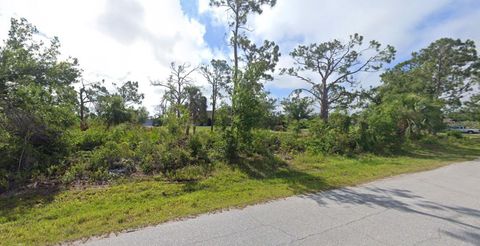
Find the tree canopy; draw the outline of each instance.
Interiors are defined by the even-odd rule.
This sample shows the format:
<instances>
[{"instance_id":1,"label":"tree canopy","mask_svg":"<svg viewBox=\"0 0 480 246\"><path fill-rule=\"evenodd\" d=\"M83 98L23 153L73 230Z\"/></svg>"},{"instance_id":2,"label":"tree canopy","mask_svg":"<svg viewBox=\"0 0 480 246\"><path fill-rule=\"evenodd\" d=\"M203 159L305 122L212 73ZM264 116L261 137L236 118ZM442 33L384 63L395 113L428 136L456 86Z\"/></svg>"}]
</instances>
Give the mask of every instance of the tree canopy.
<instances>
[{"instance_id":1,"label":"tree canopy","mask_svg":"<svg viewBox=\"0 0 480 246\"><path fill-rule=\"evenodd\" d=\"M475 43L471 40L463 41L459 39L442 38L432 43L427 47L419 51L412 54L412 58L395 66L395 67L381 77L388 88L385 90L392 91L403 91L420 92L434 99L440 99L444 104L444 109L452 110L461 106L467 92L471 91L479 80L480 68L480 61L476 49Z\"/></svg>"},{"instance_id":2,"label":"tree canopy","mask_svg":"<svg viewBox=\"0 0 480 246\"><path fill-rule=\"evenodd\" d=\"M73 85L80 77L81 73L76 59L59 60L60 44L57 37L50 39L49 45L44 44L38 37L38 29L25 19L12 19L8 38L0 49L0 129L7 133L9 145L4 147L8 151L2 150L2 153L6 153L0 162L0 169L21 171L25 169L29 169L48 164L55 156L65 150L62 134L66 129L74 124L76 95Z\"/></svg>"},{"instance_id":3,"label":"tree canopy","mask_svg":"<svg viewBox=\"0 0 480 246\"><path fill-rule=\"evenodd\" d=\"M294 66L290 68L283 68L282 73L290 75L303 81L310 85L310 88L299 88L309 93L320 103L321 112L320 115L324 122L328 120L329 111L334 107L341 105L342 106L350 104L354 95L348 87L352 87L359 83L355 76L357 73L377 71L382 68L383 64L391 62L394 58L395 54L395 50L393 46L387 45L384 49L379 42L374 40L370 41L367 46L363 46L364 38L358 34L353 34L347 42L343 42L339 40L335 40L318 44L314 43L309 45L300 45L289 54L294 59ZM316 78L309 75L315 74Z\"/></svg>"}]
</instances>

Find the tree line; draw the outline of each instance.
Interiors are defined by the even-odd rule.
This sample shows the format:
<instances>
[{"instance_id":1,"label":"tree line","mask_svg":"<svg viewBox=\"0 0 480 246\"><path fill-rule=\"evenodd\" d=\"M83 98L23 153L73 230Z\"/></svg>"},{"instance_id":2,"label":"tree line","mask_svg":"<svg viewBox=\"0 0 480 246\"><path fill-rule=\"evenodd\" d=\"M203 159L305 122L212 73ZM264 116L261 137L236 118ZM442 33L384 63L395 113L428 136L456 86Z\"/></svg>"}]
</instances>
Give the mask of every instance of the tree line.
<instances>
[{"instance_id":1,"label":"tree line","mask_svg":"<svg viewBox=\"0 0 480 246\"><path fill-rule=\"evenodd\" d=\"M309 146L321 152L338 153L384 150L398 146L406 139L418 139L427 135L434 135L445 128L445 119L480 121L479 97L480 63L473 40L443 38L412 54L410 58L390 68L385 67L395 59L396 49L389 45L383 46L376 40L367 41L360 34L353 34L345 41L335 40L319 43L301 44L289 53L294 65L279 69L281 75L304 82L308 87L294 89L289 96L281 101L282 111L276 110L276 102L264 88L265 81L273 81L280 55L280 48L275 42L267 40L259 44L248 39L247 20L249 16L262 14L263 8L275 7L275 0L210 0L211 6L226 9L231 33L229 42L233 52L231 60L214 59L210 63L197 66L185 63L171 63L169 76L164 80L151 81L151 85L163 88L165 92L159 102L159 119L168 130L172 146L179 147L177 157L165 152L160 170L166 171L197 161L207 159L197 147L199 140L195 138L196 126L207 121L208 100L211 104L211 131L217 134L216 140L204 145L214 149L216 143L221 144L222 158L231 161L259 151L256 129L291 130L297 134L306 128L310 135ZM140 105L145 96L138 91L138 81L119 82L107 88L105 81L87 82L82 78L82 71L76 58L60 59L60 43L58 38L49 39L49 45L36 39L38 29L26 20L13 18L7 40L0 48L0 150L4 158L0 161L0 182L6 183L31 177L35 172L55 173L62 166L73 152L92 154L93 146L100 146L103 140L85 140L86 132L82 138L90 144L78 144L72 134L73 127L87 132L91 124L100 124L109 129L123 123L142 124L148 117L148 111ZM382 71L380 86L369 89L359 89L360 82L358 74ZM192 73L199 73L208 81L211 97L207 99L192 78ZM147 160L135 155L132 160L156 163L155 154L149 152ZM190 146L189 155L180 151L186 146ZM105 171L117 164L109 164ZM317 117L315 107L320 107Z\"/></svg>"}]
</instances>

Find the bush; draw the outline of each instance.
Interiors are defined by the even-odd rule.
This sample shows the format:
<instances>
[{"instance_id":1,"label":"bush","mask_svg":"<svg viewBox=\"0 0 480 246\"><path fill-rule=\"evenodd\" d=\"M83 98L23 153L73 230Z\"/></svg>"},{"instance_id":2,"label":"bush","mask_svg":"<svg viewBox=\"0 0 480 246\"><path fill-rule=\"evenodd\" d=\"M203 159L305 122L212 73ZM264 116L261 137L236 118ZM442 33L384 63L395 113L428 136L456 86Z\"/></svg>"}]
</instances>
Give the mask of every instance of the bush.
<instances>
[{"instance_id":1,"label":"bush","mask_svg":"<svg viewBox=\"0 0 480 246\"><path fill-rule=\"evenodd\" d=\"M447 131L446 134L448 137L452 137L458 139L460 139L464 137L462 133L458 131L449 130L451 131Z\"/></svg>"},{"instance_id":2,"label":"bush","mask_svg":"<svg viewBox=\"0 0 480 246\"><path fill-rule=\"evenodd\" d=\"M208 174L209 171L210 170L202 166L187 166L185 167L180 169L175 172L170 172L166 174L166 176L169 180L180 181L194 181L199 180L203 178Z\"/></svg>"},{"instance_id":3,"label":"bush","mask_svg":"<svg viewBox=\"0 0 480 246\"><path fill-rule=\"evenodd\" d=\"M134 154L127 142L117 143L110 141L109 142L92 152L91 163L91 167L95 169L101 169L115 171L121 170L121 172L130 173L134 170L134 159L133 161Z\"/></svg>"},{"instance_id":4,"label":"bush","mask_svg":"<svg viewBox=\"0 0 480 246\"><path fill-rule=\"evenodd\" d=\"M235 137L230 129L225 129L222 133L222 139L219 143L223 159L229 162L231 162L237 159L238 157L238 146Z\"/></svg>"},{"instance_id":5,"label":"bush","mask_svg":"<svg viewBox=\"0 0 480 246\"><path fill-rule=\"evenodd\" d=\"M147 157L142 160L141 168L145 173L158 172L165 174L174 173L179 169L189 166L197 165L198 166L208 167L211 162L209 155L209 147L214 146L210 142L210 134L200 132L190 136L188 138L184 137L179 138L169 134L163 135L161 143L141 142L137 151L137 153L143 153L141 154Z\"/></svg>"},{"instance_id":6,"label":"bush","mask_svg":"<svg viewBox=\"0 0 480 246\"><path fill-rule=\"evenodd\" d=\"M76 137L80 139L79 140L76 144L79 149L83 151L90 151L104 144L106 140L108 135L106 131L102 129L92 127L87 130L79 133L82 135Z\"/></svg>"},{"instance_id":7,"label":"bush","mask_svg":"<svg viewBox=\"0 0 480 246\"><path fill-rule=\"evenodd\" d=\"M197 133L189 138L187 144L188 149L190 150L190 154L192 158L192 164L205 166L209 164L210 162L207 146L207 140L211 138L210 137L209 134Z\"/></svg>"},{"instance_id":8,"label":"bush","mask_svg":"<svg viewBox=\"0 0 480 246\"><path fill-rule=\"evenodd\" d=\"M307 147L307 142L304 137L302 137L298 135L290 133L280 133L282 134L278 134L278 135L280 142L280 146L279 151L285 154L294 154L305 151Z\"/></svg>"},{"instance_id":9,"label":"bush","mask_svg":"<svg viewBox=\"0 0 480 246\"><path fill-rule=\"evenodd\" d=\"M157 172L161 169L161 156L164 151L162 145L156 143L147 137L143 137L145 138L141 141L140 141L135 151L136 158L139 160L139 167L142 172L146 174L149 174Z\"/></svg>"},{"instance_id":10,"label":"bush","mask_svg":"<svg viewBox=\"0 0 480 246\"><path fill-rule=\"evenodd\" d=\"M424 136L420 139L420 143L430 145L439 144L439 138L436 136L430 135L426 135Z\"/></svg>"},{"instance_id":11,"label":"bush","mask_svg":"<svg viewBox=\"0 0 480 246\"><path fill-rule=\"evenodd\" d=\"M289 125L288 124L288 129L294 133L296 134L300 134L302 129L308 128L307 127L307 120L303 119L296 121L298 120L291 121Z\"/></svg>"},{"instance_id":12,"label":"bush","mask_svg":"<svg viewBox=\"0 0 480 246\"><path fill-rule=\"evenodd\" d=\"M319 119L311 120L310 127L311 135L307 144L309 150L315 153L349 154L353 153L358 148L357 139L355 133L351 130L350 117L346 115L332 114L332 116L328 123L323 122L323 120Z\"/></svg>"},{"instance_id":13,"label":"bush","mask_svg":"<svg viewBox=\"0 0 480 246\"><path fill-rule=\"evenodd\" d=\"M106 181L116 176L126 175L136 171L136 165L138 162L135 157L134 152L132 151L127 143L116 143L112 141L109 141L91 151L79 151L73 154L67 161L67 165L68 167L63 176L63 182L68 183L78 180L99 182L97 181Z\"/></svg>"},{"instance_id":14,"label":"bush","mask_svg":"<svg viewBox=\"0 0 480 246\"><path fill-rule=\"evenodd\" d=\"M167 175L171 173L175 174L177 170L187 166L187 165L191 163L191 157L189 152L181 146L171 146L168 151L165 151L161 157L161 165L162 163L160 170L164 175Z\"/></svg>"},{"instance_id":15,"label":"bush","mask_svg":"<svg viewBox=\"0 0 480 246\"><path fill-rule=\"evenodd\" d=\"M253 134L253 139L251 149L252 147L252 152L258 154L267 156L271 155L275 152L280 149L280 141L278 137L274 134L271 132L267 130L258 130L260 131L255 131Z\"/></svg>"},{"instance_id":16,"label":"bush","mask_svg":"<svg viewBox=\"0 0 480 246\"><path fill-rule=\"evenodd\" d=\"M385 152L390 152L398 149L404 140L404 137L399 130L398 126L399 122L396 116L396 112L394 107L388 107L387 109L376 107L374 107L361 114L356 125L356 129L355 129L358 141L359 148L363 151L378 153Z\"/></svg>"},{"instance_id":17,"label":"bush","mask_svg":"<svg viewBox=\"0 0 480 246\"><path fill-rule=\"evenodd\" d=\"M63 183L67 184L71 183L75 181L95 181L90 179L91 175L90 173L92 169L90 168L91 152L83 151L79 151L74 155L67 160L66 163L69 167L67 169L64 173L61 179Z\"/></svg>"}]
</instances>

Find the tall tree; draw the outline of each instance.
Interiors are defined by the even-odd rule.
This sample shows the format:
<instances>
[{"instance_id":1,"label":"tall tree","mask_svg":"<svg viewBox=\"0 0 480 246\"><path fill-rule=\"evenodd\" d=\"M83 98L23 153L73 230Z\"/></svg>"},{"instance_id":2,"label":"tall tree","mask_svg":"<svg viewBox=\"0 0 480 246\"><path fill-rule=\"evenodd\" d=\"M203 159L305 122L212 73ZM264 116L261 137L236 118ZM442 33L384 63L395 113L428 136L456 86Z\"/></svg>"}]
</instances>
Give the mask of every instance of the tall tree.
<instances>
[{"instance_id":1,"label":"tall tree","mask_svg":"<svg viewBox=\"0 0 480 246\"><path fill-rule=\"evenodd\" d=\"M185 63L178 65L174 62L172 62L170 68L171 72L166 82L158 81L153 81L151 85L162 87L166 89L164 97L168 99L170 103L175 109L178 118L180 117L181 111L180 107L183 105L188 98L187 88L192 85L192 81L190 77L192 73L196 71L197 67L193 68L189 64Z\"/></svg>"},{"instance_id":2,"label":"tall tree","mask_svg":"<svg viewBox=\"0 0 480 246\"><path fill-rule=\"evenodd\" d=\"M225 60L218 60L212 59L209 65L205 65L200 68L202 74L210 85L211 87L211 103L212 107L211 124L211 131L215 130L214 129L215 119L215 115L217 104L217 100L223 97L223 91L225 91L231 79L230 72L231 74L230 68Z\"/></svg>"},{"instance_id":3,"label":"tall tree","mask_svg":"<svg viewBox=\"0 0 480 246\"><path fill-rule=\"evenodd\" d=\"M239 63L240 59L239 52L239 47L241 39L245 37L241 31L246 29L247 19L249 14L260 14L263 12L262 7L264 5L268 5L272 7L276 4L276 0L210 0L210 6L222 7L226 8L229 14L229 25L232 32L232 36L230 41L233 48L233 58L234 62L233 71L233 94L236 94L236 92L240 78L239 77ZM232 101L232 108L235 108L235 103L236 102Z\"/></svg>"},{"instance_id":4,"label":"tall tree","mask_svg":"<svg viewBox=\"0 0 480 246\"><path fill-rule=\"evenodd\" d=\"M100 84L94 84L95 91L94 92L97 114L104 119L108 127L126 122L133 122L138 123L138 114L142 114L142 108L136 110L133 106L141 104L145 94L138 92L138 82L128 81L120 85L114 84L114 92L109 92Z\"/></svg>"},{"instance_id":5,"label":"tall tree","mask_svg":"<svg viewBox=\"0 0 480 246\"><path fill-rule=\"evenodd\" d=\"M76 94L72 84L79 79L81 73L76 59L59 60L60 44L58 38L52 38L47 45L39 39L37 28L24 19L13 19L11 21L11 27L8 37L3 46L0 47L0 128L10 136L8 145L11 151L0 159L0 169L12 171L30 170L34 168L41 169L45 164L54 163L58 160L60 153L64 153L66 147L62 137L65 130L75 122L75 112Z\"/></svg>"},{"instance_id":6,"label":"tall tree","mask_svg":"<svg viewBox=\"0 0 480 246\"><path fill-rule=\"evenodd\" d=\"M469 119L470 120L480 122L480 94L475 94L477 95L472 96L468 102L466 104L466 115L468 115Z\"/></svg>"},{"instance_id":7,"label":"tall tree","mask_svg":"<svg viewBox=\"0 0 480 246\"><path fill-rule=\"evenodd\" d=\"M83 132L84 131L88 129L88 125L86 121L86 116L87 110L88 110L86 105L91 102L89 93L83 80L81 80L81 86L79 90L79 96L78 94L79 102L79 110L80 124L80 128Z\"/></svg>"},{"instance_id":8,"label":"tall tree","mask_svg":"<svg viewBox=\"0 0 480 246\"><path fill-rule=\"evenodd\" d=\"M126 122L133 121L131 113L126 105L124 100L121 96L117 95L112 95L101 99L99 107L101 109L99 115L104 120L108 127Z\"/></svg>"},{"instance_id":9,"label":"tall tree","mask_svg":"<svg viewBox=\"0 0 480 246\"><path fill-rule=\"evenodd\" d=\"M465 121L480 122L480 94L475 94L477 95L472 95L467 101L463 102L463 106L451 112L448 112L447 117L452 120L457 121Z\"/></svg>"},{"instance_id":10,"label":"tall tree","mask_svg":"<svg viewBox=\"0 0 480 246\"><path fill-rule=\"evenodd\" d=\"M191 123L187 126L186 133L188 136L189 134L190 125L194 126L193 127L193 133L195 134L196 130L196 126L205 121L206 116L207 100L202 94L199 87L194 86L188 86L186 89L188 97L186 107L188 110L190 118Z\"/></svg>"},{"instance_id":11,"label":"tall tree","mask_svg":"<svg viewBox=\"0 0 480 246\"><path fill-rule=\"evenodd\" d=\"M141 104L141 103L144 98L144 94L138 92L139 90L139 85L137 81L128 81L126 82L125 82L119 86L116 84L114 84L116 91L117 94L122 97L126 104Z\"/></svg>"},{"instance_id":12,"label":"tall tree","mask_svg":"<svg viewBox=\"0 0 480 246\"><path fill-rule=\"evenodd\" d=\"M103 85L104 81L97 83L86 83L82 78L80 81L80 87L78 93L78 106L80 122L80 129L83 131L88 129L87 116L89 109L88 104L95 104L101 98L109 94L107 90Z\"/></svg>"},{"instance_id":13,"label":"tall tree","mask_svg":"<svg viewBox=\"0 0 480 246\"><path fill-rule=\"evenodd\" d=\"M135 110L134 114L135 114L136 121L138 124L142 124L146 122L149 118L149 113L146 107L142 106Z\"/></svg>"},{"instance_id":14,"label":"tall tree","mask_svg":"<svg viewBox=\"0 0 480 246\"><path fill-rule=\"evenodd\" d=\"M329 111L334 107L340 105L346 105L350 104L354 94L346 88L348 86L352 87L359 83L355 79L355 75L361 72L371 72L380 70L384 63L388 63L392 61L395 54L395 50L392 46L388 45L383 49L380 43L374 40L370 41L366 48L363 44L363 36L355 34L350 36L349 42L343 43L335 38L335 40L318 44L314 43L307 46L301 45L294 49L290 54L294 61L294 67L282 69L282 74L287 74L297 78L312 86L309 88L301 88L301 90L308 92L320 103L320 116L324 121L328 121ZM317 78L308 75L311 74L316 74Z\"/></svg>"},{"instance_id":15,"label":"tall tree","mask_svg":"<svg viewBox=\"0 0 480 246\"><path fill-rule=\"evenodd\" d=\"M301 91L296 90L287 98L286 98L280 102L283 107L283 109L288 118L292 120L299 121L303 119L308 119L313 112L312 103L313 105L313 100L309 97L301 97Z\"/></svg>"},{"instance_id":16,"label":"tall tree","mask_svg":"<svg viewBox=\"0 0 480 246\"><path fill-rule=\"evenodd\" d=\"M467 92L472 90L472 86L479 81L480 69L480 60L477 54L475 43L471 40L462 41L458 39L442 38L432 43L427 47L418 52L414 52L411 59L397 65L382 77L387 84L391 87L395 86L400 90L409 90L422 93L436 99L441 99L445 104L445 109L452 109L460 107ZM395 79L406 74L417 74L422 73L422 80L414 80L401 83L401 80Z\"/></svg>"},{"instance_id":17,"label":"tall tree","mask_svg":"<svg viewBox=\"0 0 480 246\"><path fill-rule=\"evenodd\" d=\"M255 112L257 112L254 107L259 104L259 100L264 92L261 80L273 79L269 73L273 71L280 55L278 46L273 42L265 41L262 46L258 46L250 41L245 34L248 16L252 14L261 14L263 6L267 5L273 7L277 1L273 0L211 0L209 5L219 7L226 8L229 15L229 23L232 33L230 41L233 48L233 74L232 78L233 84L231 101L232 105L232 124L228 136L231 147L228 151L231 158L235 153L240 140L246 147L251 138L251 130L255 123ZM239 68L242 62L243 67Z\"/></svg>"}]
</instances>

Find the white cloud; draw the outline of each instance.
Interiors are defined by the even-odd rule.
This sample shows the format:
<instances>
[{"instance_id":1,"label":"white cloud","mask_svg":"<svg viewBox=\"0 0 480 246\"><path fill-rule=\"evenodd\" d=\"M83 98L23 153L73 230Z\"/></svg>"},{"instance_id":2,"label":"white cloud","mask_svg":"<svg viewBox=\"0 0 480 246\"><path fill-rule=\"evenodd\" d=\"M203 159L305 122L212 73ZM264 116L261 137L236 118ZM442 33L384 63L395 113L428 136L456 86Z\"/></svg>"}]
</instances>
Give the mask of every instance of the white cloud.
<instances>
[{"instance_id":1,"label":"white cloud","mask_svg":"<svg viewBox=\"0 0 480 246\"><path fill-rule=\"evenodd\" d=\"M252 22L256 35L275 40L288 40L303 37L306 42L315 42L327 40L334 38L347 38L349 34L360 33L371 39L377 39L383 42L398 46L403 46L413 41L412 37L408 34L430 14L440 9L450 2L449 0L411 0L399 1L385 0L381 1L375 0L354 1L350 0L324 1L310 0L300 0L296 1L279 1L273 9L265 9L264 14L254 17Z\"/></svg>"},{"instance_id":2,"label":"white cloud","mask_svg":"<svg viewBox=\"0 0 480 246\"><path fill-rule=\"evenodd\" d=\"M138 80L140 84L140 89L145 95L144 105L151 109L159 102L160 88L150 87L150 80L157 79L163 80L167 77L169 72L168 68L171 61L186 62L197 64L211 59L212 54L203 38L205 27L199 22L184 15L178 0L164 0L160 1L150 0L139 1L127 0L93 0L75 1L53 0L0 0L0 39L4 40L7 36L11 17L24 17L37 26L40 31L50 36L59 36L62 46L62 53L67 56L77 57L84 71L84 76L89 80L99 80L104 78L110 82L119 82L119 80Z\"/></svg>"},{"instance_id":3,"label":"white cloud","mask_svg":"<svg viewBox=\"0 0 480 246\"><path fill-rule=\"evenodd\" d=\"M438 25L434 26L427 30L419 36L424 42L424 44L418 48L423 47L427 44L437 39L442 37L457 38L466 39L470 39L475 41L478 49L480 50L480 30L479 26L480 20L480 4L477 4L478 8L469 9L469 12L465 12L457 13L458 17L447 21L445 21Z\"/></svg>"},{"instance_id":4,"label":"white cloud","mask_svg":"<svg viewBox=\"0 0 480 246\"><path fill-rule=\"evenodd\" d=\"M211 10L210 5L209 7L210 0L198 0L198 9L199 7L198 12L201 14L203 14Z\"/></svg>"},{"instance_id":5,"label":"white cloud","mask_svg":"<svg viewBox=\"0 0 480 246\"><path fill-rule=\"evenodd\" d=\"M291 66L292 62L288 53L301 42L306 43L323 42L335 39L346 40L350 34L357 33L365 36L366 40L376 39L383 44L391 44L397 48L397 57L403 58L408 57L411 52L426 46L431 42L441 37L468 38L475 40L480 46L480 30L477 25L480 21L480 10L477 2L477 10L470 8L475 4L475 0L406 0L402 1L390 0L364 0L360 1L346 0L327 1L309 0L303 0L287 1L277 1L275 8L265 8L263 14L254 16L249 23L254 31L251 35L257 41L265 39L274 40L280 45L282 56L279 63L279 67ZM282 88L297 88L304 85L301 81L283 76L277 76L276 81L271 83L270 86ZM364 88L379 82L378 74L368 74L359 75L365 83ZM444 11L454 11L453 17L442 19L441 15L432 21L434 15Z\"/></svg>"},{"instance_id":6,"label":"white cloud","mask_svg":"<svg viewBox=\"0 0 480 246\"><path fill-rule=\"evenodd\" d=\"M0 39L6 39L10 17L25 17L44 33L51 36L56 35L61 39L63 54L78 57L87 79L105 79L112 82L121 79L138 80L146 96L145 105L152 109L159 99L159 88L150 87L150 79L165 79L169 72L168 68L170 61L187 62L194 64L209 61L212 57L223 58L232 56L220 49L210 49L204 41L205 25L192 18L187 17L182 11L179 0L6 0L0 0ZM278 67L288 67L293 63L287 54L300 43L323 42L336 38L345 40L350 34L357 33L364 35L367 40L375 39L384 44L394 45L398 51L398 57L407 58L410 53L441 37L470 38L480 44L480 6L477 0L358 0L279 0L274 8L265 8L263 15L251 17L248 26L255 30L250 36L257 41L267 39L275 41L280 45L282 54ZM198 14L210 14L213 18L213 25L226 25L227 17L225 9L213 8L209 6L209 0L198 0ZM273 87L291 89L303 86L302 82L287 76L277 76L275 81L268 83L268 87ZM368 86L377 83L379 78L374 74L365 74L360 77ZM194 79L206 88L204 80L197 74ZM453 15L441 16L444 11L451 11Z\"/></svg>"}]
</instances>

